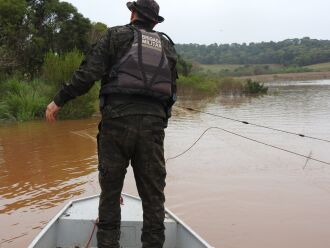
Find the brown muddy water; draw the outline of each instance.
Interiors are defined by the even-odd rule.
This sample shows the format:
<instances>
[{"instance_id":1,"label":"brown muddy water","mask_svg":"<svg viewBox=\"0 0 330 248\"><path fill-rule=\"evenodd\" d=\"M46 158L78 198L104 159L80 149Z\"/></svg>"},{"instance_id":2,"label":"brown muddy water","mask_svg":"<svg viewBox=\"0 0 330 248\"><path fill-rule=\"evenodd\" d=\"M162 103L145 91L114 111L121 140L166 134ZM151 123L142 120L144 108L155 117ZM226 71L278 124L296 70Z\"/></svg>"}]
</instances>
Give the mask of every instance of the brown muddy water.
<instances>
[{"instance_id":1,"label":"brown muddy water","mask_svg":"<svg viewBox=\"0 0 330 248\"><path fill-rule=\"evenodd\" d=\"M167 206L211 244L218 248L330 248L330 167L309 160L304 170L306 159L267 147L218 130L210 130L192 150L181 157L167 162ZM0 126L0 248L25 247L49 220L70 200L99 193L97 178L97 161L95 139L98 118L93 118L88 120L74 121L62 121L52 124L41 121ZM214 98L201 97L187 93L180 98L179 104L230 117L330 140L330 81L312 81L308 82L280 83L270 85L270 95L253 98L244 97L222 96ZM316 141L241 124L210 116L181 110L176 108L166 135L166 158L173 157L187 148L210 126L217 126L264 142L330 162L330 143ZM124 192L137 195L131 169L126 178Z\"/></svg>"}]
</instances>

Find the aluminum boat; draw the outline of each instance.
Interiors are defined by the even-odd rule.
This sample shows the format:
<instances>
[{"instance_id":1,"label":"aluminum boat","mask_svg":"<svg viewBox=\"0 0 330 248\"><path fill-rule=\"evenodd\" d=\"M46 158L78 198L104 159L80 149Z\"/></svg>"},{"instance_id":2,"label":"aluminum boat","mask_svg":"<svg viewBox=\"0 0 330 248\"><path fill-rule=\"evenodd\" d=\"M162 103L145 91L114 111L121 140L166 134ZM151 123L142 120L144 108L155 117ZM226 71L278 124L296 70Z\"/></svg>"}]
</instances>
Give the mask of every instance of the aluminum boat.
<instances>
[{"instance_id":1,"label":"aluminum boat","mask_svg":"<svg viewBox=\"0 0 330 248\"><path fill-rule=\"evenodd\" d=\"M97 227L95 223L98 215L98 211L99 195L77 200L71 202L62 209L45 227L34 239L28 248L76 248L97 247L96 235ZM123 204L121 207L122 218L121 223L121 237L120 242L122 248L138 248L142 247L140 239L143 220L142 204L140 199L123 193ZM163 248L212 248L209 244L194 232L177 217L166 208L165 229L166 240Z\"/></svg>"}]
</instances>

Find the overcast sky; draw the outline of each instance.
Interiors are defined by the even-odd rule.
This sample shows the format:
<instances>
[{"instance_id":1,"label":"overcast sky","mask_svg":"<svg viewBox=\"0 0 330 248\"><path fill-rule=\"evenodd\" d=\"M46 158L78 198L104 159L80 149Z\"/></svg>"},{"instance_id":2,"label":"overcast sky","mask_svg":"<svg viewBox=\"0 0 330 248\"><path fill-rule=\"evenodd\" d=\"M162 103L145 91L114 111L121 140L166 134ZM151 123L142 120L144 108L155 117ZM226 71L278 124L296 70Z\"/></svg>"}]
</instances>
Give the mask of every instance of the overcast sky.
<instances>
[{"instance_id":1,"label":"overcast sky","mask_svg":"<svg viewBox=\"0 0 330 248\"><path fill-rule=\"evenodd\" d=\"M165 18L165 22L158 25L156 29L166 33L177 43L197 43L201 44L222 43L235 43L269 41L277 41L289 38L300 38L308 36L312 38L323 39L330 39L330 0L197 0L157 0L161 8L160 15ZM128 23L130 14L126 6L127 1L117 0L95 0L91 1L81 0L67 0L71 3L86 17L95 22L99 21L111 26L119 25Z\"/></svg>"}]
</instances>

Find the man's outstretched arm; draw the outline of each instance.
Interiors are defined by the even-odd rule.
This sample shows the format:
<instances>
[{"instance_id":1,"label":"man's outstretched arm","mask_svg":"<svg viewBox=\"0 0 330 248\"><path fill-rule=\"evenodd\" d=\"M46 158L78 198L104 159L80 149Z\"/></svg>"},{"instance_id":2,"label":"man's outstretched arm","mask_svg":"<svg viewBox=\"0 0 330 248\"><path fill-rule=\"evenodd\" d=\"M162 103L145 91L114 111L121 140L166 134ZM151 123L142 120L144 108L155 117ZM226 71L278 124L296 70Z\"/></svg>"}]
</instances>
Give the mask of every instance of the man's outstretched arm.
<instances>
[{"instance_id":1,"label":"man's outstretched arm","mask_svg":"<svg viewBox=\"0 0 330 248\"><path fill-rule=\"evenodd\" d=\"M49 121L54 121L58 112L63 105L67 102L73 99L78 96L82 95L88 92L92 87L96 81L101 79L109 68L110 64L111 53L110 44L110 31L108 31L106 35L97 42L86 56L79 67L74 73L69 84L63 85L62 89L58 92L54 98L53 102L49 104L46 110L46 119Z\"/></svg>"}]
</instances>

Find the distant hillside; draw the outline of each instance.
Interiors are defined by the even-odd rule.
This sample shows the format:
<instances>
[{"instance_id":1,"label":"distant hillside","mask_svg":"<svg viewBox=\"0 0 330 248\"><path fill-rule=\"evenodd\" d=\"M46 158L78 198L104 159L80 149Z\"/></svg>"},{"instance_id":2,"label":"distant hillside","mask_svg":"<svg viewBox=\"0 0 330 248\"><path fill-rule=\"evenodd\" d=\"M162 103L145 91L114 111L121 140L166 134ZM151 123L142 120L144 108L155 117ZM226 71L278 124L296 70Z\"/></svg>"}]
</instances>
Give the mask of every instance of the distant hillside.
<instances>
[{"instance_id":1,"label":"distant hillside","mask_svg":"<svg viewBox=\"0 0 330 248\"><path fill-rule=\"evenodd\" d=\"M272 64L295 65L303 66L320 63L330 62L330 40L323 40L311 39L308 37L300 39L289 39L278 42L267 42L244 44L213 44L209 45L187 44L177 44L176 48L178 52L183 58L192 60L204 64Z\"/></svg>"}]
</instances>

